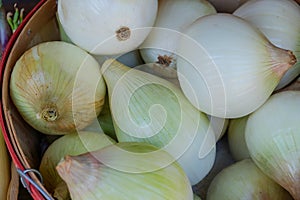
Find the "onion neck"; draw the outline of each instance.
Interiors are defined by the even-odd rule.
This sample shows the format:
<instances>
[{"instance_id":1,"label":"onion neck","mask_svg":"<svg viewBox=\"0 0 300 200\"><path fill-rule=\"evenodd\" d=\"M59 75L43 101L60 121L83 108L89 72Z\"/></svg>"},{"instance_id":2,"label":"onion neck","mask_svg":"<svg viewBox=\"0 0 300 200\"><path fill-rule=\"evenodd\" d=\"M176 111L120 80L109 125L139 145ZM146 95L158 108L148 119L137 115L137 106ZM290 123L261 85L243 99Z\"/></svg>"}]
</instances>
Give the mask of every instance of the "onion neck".
<instances>
[{"instance_id":1,"label":"onion neck","mask_svg":"<svg viewBox=\"0 0 300 200\"><path fill-rule=\"evenodd\" d=\"M296 64L297 60L296 56L294 55L292 51L280 48L272 45L272 46L270 45L269 49L271 57L272 62L274 63L273 68L273 72L275 72L279 78L282 78L287 71L294 65Z\"/></svg>"}]
</instances>

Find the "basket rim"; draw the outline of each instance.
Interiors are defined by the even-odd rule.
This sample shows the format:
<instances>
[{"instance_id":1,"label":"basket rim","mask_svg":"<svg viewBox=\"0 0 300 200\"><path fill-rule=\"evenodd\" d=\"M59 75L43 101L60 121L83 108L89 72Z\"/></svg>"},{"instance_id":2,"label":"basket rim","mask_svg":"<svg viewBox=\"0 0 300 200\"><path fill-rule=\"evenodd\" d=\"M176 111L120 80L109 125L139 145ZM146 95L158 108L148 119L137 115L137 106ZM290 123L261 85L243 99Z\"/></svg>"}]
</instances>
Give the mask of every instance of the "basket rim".
<instances>
[{"instance_id":1,"label":"basket rim","mask_svg":"<svg viewBox=\"0 0 300 200\"><path fill-rule=\"evenodd\" d=\"M16 30L11 36L3 53L0 63L0 84L2 88L3 82L3 78L4 72L8 58L10 54L15 42L18 38L24 27L27 23L41 6L49 0L40 0L25 17L21 24L19 26ZM4 109L2 103L2 92L0 95L0 127L9 153L13 162L17 169L21 170L22 171L26 170L24 166L18 157L15 150L12 145L10 136L9 136L7 127L7 123L4 119ZM30 183L31 182L26 181L27 189L32 197L34 198L32 199L37 199L41 200L45 199L35 186Z\"/></svg>"}]
</instances>

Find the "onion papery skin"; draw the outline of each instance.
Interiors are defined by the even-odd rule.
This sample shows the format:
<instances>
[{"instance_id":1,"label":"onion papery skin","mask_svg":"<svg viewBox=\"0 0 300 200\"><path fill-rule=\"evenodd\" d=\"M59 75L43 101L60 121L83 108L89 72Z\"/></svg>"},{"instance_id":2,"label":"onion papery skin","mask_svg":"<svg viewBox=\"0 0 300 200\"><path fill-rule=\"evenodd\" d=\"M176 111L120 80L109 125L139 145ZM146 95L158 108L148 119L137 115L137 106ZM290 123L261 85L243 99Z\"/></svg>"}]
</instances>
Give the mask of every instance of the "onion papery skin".
<instances>
[{"instance_id":1,"label":"onion papery skin","mask_svg":"<svg viewBox=\"0 0 300 200\"><path fill-rule=\"evenodd\" d=\"M300 20L300 5L293 0L252 0L247 2L237 9L233 14L242 18L250 22L261 31L262 31L267 38L276 46L282 48L292 50L298 61L300 59L300 24L298 23ZM292 67L288 70L286 74L282 77L276 88L276 90L280 89L286 86L300 74L300 63L298 62Z\"/></svg>"},{"instance_id":2,"label":"onion papery skin","mask_svg":"<svg viewBox=\"0 0 300 200\"><path fill-rule=\"evenodd\" d=\"M292 200L292 198L287 191L263 173L255 164L251 159L244 159L246 160L239 161L224 169L218 174L214 178L209 187L206 200L235 200L246 199L269 200Z\"/></svg>"},{"instance_id":3,"label":"onion papery skin","mask_svg":"<svg viewBox=\"0 0 300 200\"><path fill-rule=\"evenodd\" d=\"M287 190L296 200L300 199L300 134L299 136L300 128L299 120L300 106L299 102L300 100L300 91L282 91L284 92L277 93L271 96L265 104L249 116L246 127L245 137L247 146L251 157L258 167L267 175Z\"/></svg>"},{"instance_id":4,"label":"onion papery skin","mask_svg":"<svg viewBox=\"0 0 300 200\"><path fill-rule=\"evenodd\" d=\"M279 48L270 43L262 33L248 22L238 17L230 14L219 13L202 17L186 29L178 47L177 69L180 85L185 95L193 105L203 112L216 117L225 118L236 118L244 116L254 111L262 105L269 97L274 90L283 75L292 65L296 63L296 59L291 51Z\"/></svg>"},{"instance_id":5,"label":"onion papery skin","mask_svg":"<svg viewBox=\"0 0 300 200\"><path fill-rule=\"evenodd\" d=\"M54 141L47 149L43 155L39 169L40 172L43 177L43 181L46 188L55 198L61 200L68 199L69 195L66 184L57 173L56 168L57 164L67 155L71 155L74 156L93 151L98 150L104 147L115 143L115 141L109 137L102 133L97 132L85 131L80 132L68 134L61 137Z\"/></svg>"},{"instance_id":6,"label":"onion papery skin","mask_svg":"<svg viewBox=\"0 0 300 200\"><path fill-rule=\"evenodd\" d=\"M158 11L154 27L146 39L139 48L143 59L147 63L156 63L161 64L165 67L171 67L176 69L176 50L180 34L184 30L197 19L200 17L211 14L215 14L216 12L215 8L206 0L160 0L158 6ZM183 15L178 13L186 13Z\"/></svg>"},{"instance_id":7,"label":"onion papery skin","mask_svg":"<svg viewBox=\"0 0 300 200\"><path fill-rule=\"evenodd\" d=\"M59 41L52 41L38 44L27 51L19 58L14 67L11 75L10 86L10 94L13 102L25 121L37 130L45 134L60 135L80 130L89 125L99 114L103 106L106 93L106 87L100 69L100 67L96 60L85 51L74 45Z\"/></svg>"},{"instance_id":8,"label":"onion papery skin","mask_svg":"<svg viewBox=\"0 0 300 200\"><path fill-rule=\"evenodd\" d=\"M58 6L57 10L59 20L67 35L73 43L93 54L100 55L114 55L131 51L137 48L145 39L151 30L156 18L158 4L157 0L84 0L58 0Z\"/></svg>"},{"instance_id":9,"label":"onion papery skin","mask_svg":"<svg viewBox=\"0 0 300 200\"><path fill-rule=\"evenodd\" d=\"M128 67L114 60L107 60L102 67L102 72L108 88L109 99L112 117L118 141L123 142L145 142L164 149L174 157L182 167L187 174L192 185L196 184L206 176L212 167L215 160L215 137L206 115L195 108L189 102L178 87L170 82L148 73Z\"/></svg>"},{"instance_id":10,"label":"onion papery skin","mask_svg":"<svg viewBox=\"0 0 300 200\"><path fill-rule=\"evenodd\" d=\"M142 143L118 143L115 145L111 145L100 150L74 157L68 156L57 166L57 170L62 178L66 181L73 200L84 200L113 199L136 200L142 199L149 200L157 199L158 200L169 200L178 199L193 200L193 194L192 188L186 175L178 163L174 162L164 166L164 160L174 160L171 156L164 151L158 151L158 148L148 144ZM156 156L152 156L151 153L157 151ZM148 169L145 171L142 169Z\"/></svg>"}]
</instances>

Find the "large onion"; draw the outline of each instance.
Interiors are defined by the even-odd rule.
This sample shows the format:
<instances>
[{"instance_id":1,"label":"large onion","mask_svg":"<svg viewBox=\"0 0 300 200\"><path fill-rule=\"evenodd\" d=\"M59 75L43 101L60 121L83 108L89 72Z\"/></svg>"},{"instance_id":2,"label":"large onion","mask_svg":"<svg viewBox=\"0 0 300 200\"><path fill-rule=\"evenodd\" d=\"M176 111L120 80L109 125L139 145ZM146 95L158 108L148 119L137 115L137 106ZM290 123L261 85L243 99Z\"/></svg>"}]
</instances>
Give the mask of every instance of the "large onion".
<instances>
[{"instance_id":1,"label":"large onion","mask_svg":"<svg viewBox=\"0 0 300 200\"><path fill-rule=\"evenodd\" d=\"M136 200L172 200L176 199L189 200L193 200L193 194L191 186L186 175L180 166L175 162L171 162L174 158L165 152L151 145L143 143L118 143L96 151L78 156L67 156L57 167L57 171L67 184L70 191L72 200L89 200L108 199L117 200L121 199Z\"/></svg>"},{"instance_id":2,"label":"large onion","mask_svg":"<svg viewBox=\"0 0 300 200\"><path fill-rule=\"evenodd\" d=\"M300 22L300 6L293 0L252 0L247 2L237 9L233 14L242 18L250 22L255 26L260 29L273 44L281 48L292 50L299 61L300 55L300 41L299 37L300 27L299 20ZM287 73L283 76L278 85L276 89L282 88L288 84L300 74L300 62L297 62L293 67L289 69Z\"/></svg>"},{"instance_id":3,"label":"large onion","mask_svg":"<svg viewBox=\"0 0 300 200\"><path fill-rule=\"evenodd\" d=\"M110 55L114 55L131 51L138 47L145 39L151 30L156 18L157 8L157 0L77 0L58 0L58 17L63 28L72 42L93 54Z\"/></svg>"},{"instance_id":4,"label":"large onion","mask_svg":"<svg viewBox=\"0 0 300 200\"><path fill-rule=\"evenodd\" d=\"M64 134L73 132L77 129L81 129L87 126L95 119L102 109L106 92L106 87L100 71L100 67L96 60L86 52L77 46L67 43L59 41L53 41L39 44L31 48L22 55L16 63L11 74L10 87L10 92L12 100L25 121L33 127L43 133L50 134Z\"/></svg>"},{"instance_id":5,"label":"large onion","mask_svg":"<svg viewBox=\"0 0 300 200\"><path fill-rule=\"evenodd\" d=\"M254 111L266 101L273 91L286 71L296 63L296 59L292 52L277 47L270 43L262 33L248 22L240 18L230 14L224 14L221 13L202 17L186 29L178 47L177 70L179 74L179 79L181 87L184 93L194 106L206 113L210 115L222 118L235 118L244 116Z\"/></svg>"},{"instance_id":6,"label":"large onion","mask_svg":"<svg viewBox=\"0 0 300 200\"><path fill-rule=\"evenodd\" d=\"M246 127L245 137L249 152L251 157L260 169L266 174L286 189L293 197L296 200L300 200L300 138L300 125L299 121L300 105L300 91L286 91L278 93L271 96L265 104L249 116Z\"/></svg>"},{"instance_id":7,"label":"large onion","mask_svg":"<svg viewBox=\"0 0 300 200\"><path fill-rule=\"evenodd\" d=\"M154 75L136 69L130 68L115 60L107 60L102 67L103 73L108 89L111 112L117 137L120 142L146 142L165 150L175 158L184 170L193 186L206 176L212 167L215 159L215 138L212 127L210 127L209 121L206 115L195 108L185 97L180 89L172 83Z\"/></svg>"}]
</instances>

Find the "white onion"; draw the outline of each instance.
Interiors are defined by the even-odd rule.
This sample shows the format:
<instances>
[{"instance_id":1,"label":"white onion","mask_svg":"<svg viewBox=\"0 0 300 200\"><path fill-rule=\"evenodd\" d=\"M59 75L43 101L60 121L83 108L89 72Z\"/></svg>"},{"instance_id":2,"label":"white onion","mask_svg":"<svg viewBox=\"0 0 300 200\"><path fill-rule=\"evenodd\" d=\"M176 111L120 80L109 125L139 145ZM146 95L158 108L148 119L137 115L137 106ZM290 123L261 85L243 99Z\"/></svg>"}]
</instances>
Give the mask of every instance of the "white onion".
<instances>
[{"instance_id":1,"label":"white onion","mask_svg":"<svg viewBox=\"0 0 300 200\"><path fill-rule=\"evenodd\" d=\"M296 58L290 51L279 48L270 43L262 33L248 22L238 17L231 14L219 14L221 13L202 17L186 29L178 47L177 70L181 87L184 93L193 105L202 111L210 115L222 118L236 118L244 116L252 112L262 105L269 97L286 71L296 62Z\"/></svg>"},{"instance_id":2,"label":"white onion","mask_svg":"<svg viewBox=\"0 0 300 200\"><path fill-rule=\"evenodd\" d=\"M216 13L215 9L210 3L205 0L160 0L158 6L158 12L156 20L154 26L155 27L150 33L146 39L140 47L142 57L146 63L158 63L162 64L166 67L171 67L176 68L176 50L180 33L188 26L193 23L196 19L205 15Z\"/></svg>"},{"instance_id":3,"label":"white onion","mask_svg":"<svg viewBox=\"0 0 300 200\"><path fill-rule=\"evenodd\" d=\"M93 54L112 55L128 52L137 48L145 39L149 33L154 23L156 18L157 8L158 4L156 0L79 0L58 0L58 17L67 35L71 40L72 42Z\"/></svg>"},{"instance_id":4,"label":"white onion","mask_svg":"<svg viewBox=\"0 0 300 200\"><path fill-rule=\"evenodd\" d=\"M300 181L299 177L300 171L300 125L299 121L300 105L300 91L285 91L272 95L267 102L256 111L250 115L247 122L245 136L248 149L251 157L260 169L267 175L278 183L288 191L290 192L294 199L299 200L300 198Z\"/></svg>"},{"instance_id":5,"label":"white onion","mask_svg":"<svg viewBox=\"0 0 300 200\"><path fill-rule=\"evenodd\" d=\"M233 14L242 18L250 22L262 31L271 42L277 46L281 48L292 50L299 61L300 55L300 35L299 37L300 29L300 6L293 0L250 0L237 9ZM293 67L289 69L287 73L283 76L276 89L280 89L288 84L300 74L300 64L298 61Z\"/></svg>"},{"instance_id":6,"label":"white onion","mask_svg":"<svg viewBox=\"0 0 300 200\"><path fill-rule=\"evenodd\" d=\"M209 121L206 115L198 110L186 99L181 90L170 82L158 77L136 69L128 67L114 60L108 60L103 64L102 69L108 90L111 112L118 141L123 142L145 142L156 146L165 150L173 156L183 168L193 186L206 176L212 167L215 160L215 137L212 129L209 125Z\"/></svg>"},{"instance_id":7,"label":"white onion","mask_svg":"<svg viewBox=\"0 0 300 200\"><path fill-rule=\"evenodd\" d=\"M224 169L216 176L215 176L208 189L207 196L206 200L236 200L247 199L264 200L262 199L271 200L292 200L292 199L288 192L275 182L263 173L254 163L251 159L244 159L246 160L239 161Z\"/></svg>"}]
</instances>

